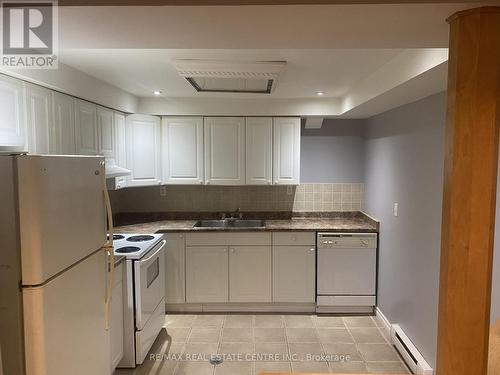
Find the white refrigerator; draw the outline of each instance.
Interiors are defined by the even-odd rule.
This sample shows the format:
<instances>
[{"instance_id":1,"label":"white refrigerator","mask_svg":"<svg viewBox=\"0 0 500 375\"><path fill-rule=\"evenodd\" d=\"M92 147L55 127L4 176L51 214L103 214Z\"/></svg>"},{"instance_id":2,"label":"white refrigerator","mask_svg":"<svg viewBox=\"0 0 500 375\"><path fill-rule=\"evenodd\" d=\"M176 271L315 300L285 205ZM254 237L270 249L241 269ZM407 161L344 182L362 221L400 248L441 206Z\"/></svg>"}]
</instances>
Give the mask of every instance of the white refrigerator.
<instances>
[{"instance_id":1,"label":"white refrigerator","mask_svg":"<svg viewBox=\"0 0 500 375\"><path fill-rule=\"evenodd\" d=\"M103 157L18 155L0 157L0 341L3 375L104 375L110 372L110 340L107 328L107 308L110 299L109 286L111 279L110 257L107 239L107 222L110 216L109 200L105 191L104 161Z\"/></svg>"}]
</instances>

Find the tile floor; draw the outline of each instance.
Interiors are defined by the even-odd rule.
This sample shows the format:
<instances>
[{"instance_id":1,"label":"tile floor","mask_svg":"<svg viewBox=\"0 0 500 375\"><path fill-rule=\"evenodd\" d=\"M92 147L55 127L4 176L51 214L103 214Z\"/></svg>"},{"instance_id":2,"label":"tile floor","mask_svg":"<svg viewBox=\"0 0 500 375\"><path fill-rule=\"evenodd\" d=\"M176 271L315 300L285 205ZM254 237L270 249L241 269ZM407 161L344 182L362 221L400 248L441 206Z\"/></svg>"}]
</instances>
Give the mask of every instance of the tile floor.
<instances>
[{"instance_id":1,"label":"tile floor","mask_svg":"<svg viewBox=\"0 0 500 375\"><path fill-rule=\"evenodd\" d=\"M223 315L166 315L165 328L156 341L145 363L134 370L116 370L115 375L257 375L261 372L367 373L391 373L404 374L410 373L379 327L377 319L370 317L327 317L311 315L249 315L245 314ZM224 360L222 364L214 366L209 363L209 359L216 354L220 355Z\"/></svg>"}]
</instances>

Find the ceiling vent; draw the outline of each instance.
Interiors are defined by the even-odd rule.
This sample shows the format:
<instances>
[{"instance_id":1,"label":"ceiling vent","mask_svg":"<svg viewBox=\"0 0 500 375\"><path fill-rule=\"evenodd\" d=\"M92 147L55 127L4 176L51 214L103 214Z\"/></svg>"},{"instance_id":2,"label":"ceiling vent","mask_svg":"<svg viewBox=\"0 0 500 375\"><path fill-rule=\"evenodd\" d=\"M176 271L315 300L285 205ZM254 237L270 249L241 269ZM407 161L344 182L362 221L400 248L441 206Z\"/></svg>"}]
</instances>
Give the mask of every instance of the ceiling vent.
<instances>
[{"instance_id":1,"label":"ceiling vent","mask_svg":"<svg viewBox=\"0 0 500 375\"><path fill-rule=\"evenodd\" d=\"M270 94L275 87L278 78L287 63L283 61L240 62L233 62L210 60L187 60L175 60L174 65L179 75L185 78L198 92L239 93Z\"/></svg>"}]
</instances>

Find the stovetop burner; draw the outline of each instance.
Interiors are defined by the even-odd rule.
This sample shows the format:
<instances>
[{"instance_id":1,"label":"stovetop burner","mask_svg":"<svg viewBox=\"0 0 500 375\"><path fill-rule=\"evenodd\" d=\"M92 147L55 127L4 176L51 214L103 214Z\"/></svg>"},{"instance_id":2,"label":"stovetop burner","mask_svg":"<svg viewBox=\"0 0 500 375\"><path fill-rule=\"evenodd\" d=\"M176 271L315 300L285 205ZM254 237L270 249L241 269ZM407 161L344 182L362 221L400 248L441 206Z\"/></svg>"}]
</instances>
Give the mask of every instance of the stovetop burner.
<instances>
[{"instance_id":1,"label":"stovetop burner","mask_svg":"<svg viewBox=\"0 0 500 375\"><path fill-rule=\"evenodd\" d=\"M136 235L127 238L127 241L134 242L138 242L149 241L154 239L154 236L150 235Z\"/></svg>"},{"instance_id":2,"label":"stovetop burner","mask_svg":"<svg viewBox=\"0 0 500 375\"><path fill-rule=\"evenodd\" d=\"M132 253L142 250L138 247L134 246L124 246L126 247L122 247L115 250L116 253L125 254Z\"/></svg>"},{"instance_id":3,"label":"stovetop burner","mask_svg":"<svg viewBox=\"0 0 500 375\"><path fill-rule=\"evenodd\" d=\"M114 234L113 236L113 240L120 240L125 238L125 236L123 235L118 234ZM108 237L109 239L109 234Z\"/></svg>"}]
</instances>

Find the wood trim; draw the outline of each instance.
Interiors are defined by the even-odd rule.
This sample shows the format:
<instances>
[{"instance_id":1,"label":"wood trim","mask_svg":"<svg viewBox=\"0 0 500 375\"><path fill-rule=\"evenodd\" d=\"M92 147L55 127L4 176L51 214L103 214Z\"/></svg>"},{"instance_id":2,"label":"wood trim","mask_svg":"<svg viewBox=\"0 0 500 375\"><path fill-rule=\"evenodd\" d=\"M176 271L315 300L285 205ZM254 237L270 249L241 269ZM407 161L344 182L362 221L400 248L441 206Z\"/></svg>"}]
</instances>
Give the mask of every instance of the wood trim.
<instances>
[{"instance_id":1,"label":"wood trim","mask_svg":"<svg viewBox=\"0 0 500 375\"><path fill-rule=\"evenodd\" d=\"M368 4L409 4L418 3L422 4L429 3L429 0L59 0L59 6L162 6L166 5L175 6L229 6L252 5L344 5L355 4L359 5ZM480 0L441 0L433 2L437 4L442 3L461 3L480 2Z\"/></svg>"},{"instance_id":2,"label":"wood trim","mask_svg":"<svg viewBox=\"0 0 500 375\"><path fill-rule=\"evenodd\" d=\"M500 116L500 8L477 8L450 16L450 47L447 120L446 130L440 285L437 360L437 375L486 375L487 366L492 267Z\"/></svg>"}]
</instances>

